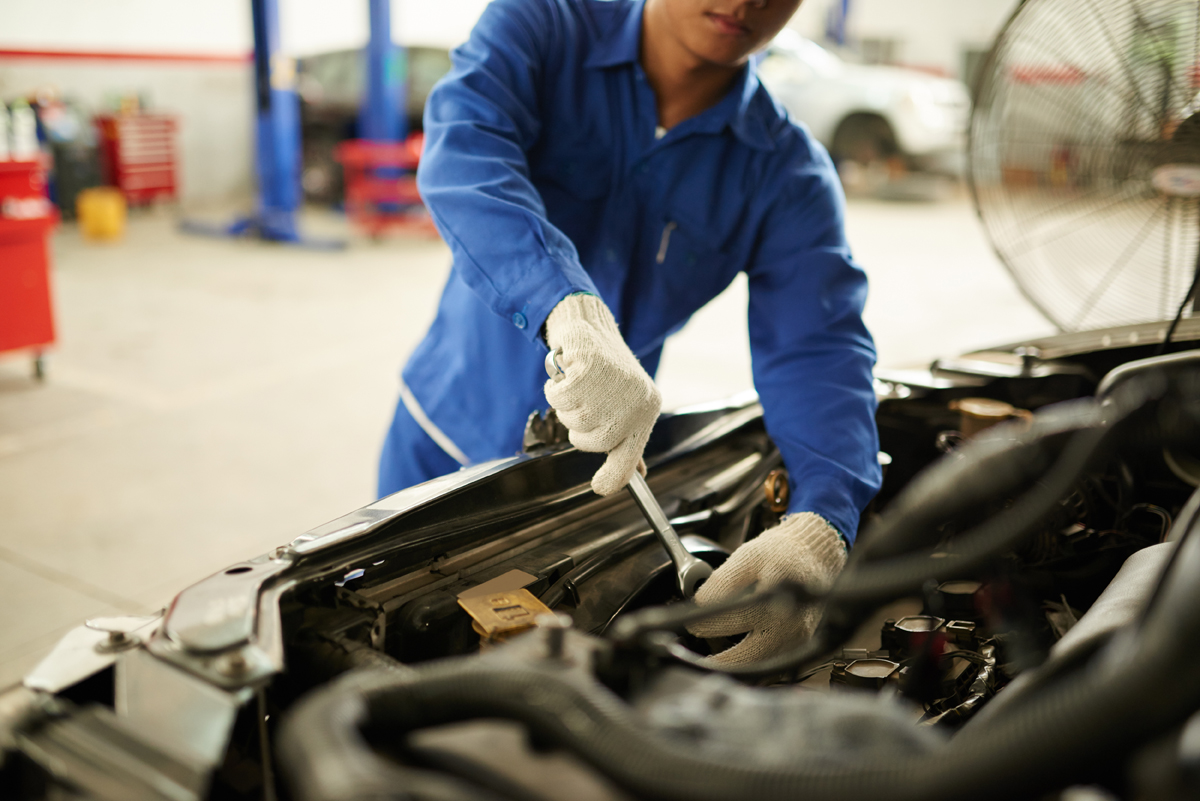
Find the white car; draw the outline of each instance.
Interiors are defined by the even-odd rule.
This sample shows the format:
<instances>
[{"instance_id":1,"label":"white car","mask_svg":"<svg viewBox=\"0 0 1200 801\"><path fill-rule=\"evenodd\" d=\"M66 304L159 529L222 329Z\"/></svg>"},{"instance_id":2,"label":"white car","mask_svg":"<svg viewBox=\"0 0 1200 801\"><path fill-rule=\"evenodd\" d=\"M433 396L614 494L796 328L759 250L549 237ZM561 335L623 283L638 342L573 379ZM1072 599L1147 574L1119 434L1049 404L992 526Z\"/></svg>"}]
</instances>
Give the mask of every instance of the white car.
<instances>
[{"instance_id":1,"label":"white car","mask_svg":"<svg viewBox=\"0 0 1200 801\"><path fill-rule=\"evenodd\" d=\"M816 138L827 148L841 169L849 162L867 165L892 162L892 169L913 167L958 172L961 164L970 110L969 92L962 82L928 75L911 69L851 64L794 31L785 29L769 46L758 67L761 79L794 119L806 124Z\"/></svg>"}]
</instances>

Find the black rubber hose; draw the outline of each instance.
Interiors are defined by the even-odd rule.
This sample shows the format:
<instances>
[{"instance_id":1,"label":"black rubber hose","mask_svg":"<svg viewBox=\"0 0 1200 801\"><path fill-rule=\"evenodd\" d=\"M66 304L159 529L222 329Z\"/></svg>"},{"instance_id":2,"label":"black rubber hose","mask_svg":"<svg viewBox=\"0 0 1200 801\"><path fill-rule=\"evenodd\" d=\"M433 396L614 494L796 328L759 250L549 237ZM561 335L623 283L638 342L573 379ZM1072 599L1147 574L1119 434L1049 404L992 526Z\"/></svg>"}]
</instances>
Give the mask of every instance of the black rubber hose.
<instances>
[{"instance_id":1,"label":"black rubber hose","mask_svg":"<svg viewBox=\"0 0 1200 801\"><path fill-rule=\"evenodd\" d=\"M932 543L941 524L973 510L994 498L1017 490L1044 472L1051 462L1043 442L1016 438L1002 439L1001 434L1016 427L1014 422L993 433L993 438L968 442L960 450L942 457L916 476L910 483L861 534L852 554L854 561L874 561L889 558Z\"/></svg>"},{"instance_id":2,"label":"black rubber hose","mask_svg":"<svg viewBox=\"0 0 1200 801\"><path fill-rule=\"evenodd\" d=\"M277 752L292 798L302 801L498 801L494 795L444 774L403 766L374 752L364 734L370 723L368 712L369 687L381 680L393 684L407 680L405 673L377 668L352 671L319 691L308 695L288 713L278 739Z\"/></svg>"},{"instance_id":3,"label":"black rubber hose","mask_svg":"<svg viewBox=\"0 0 1200 801\"><path fill-rule=\"evenodd\" d=\"M1002 553L1018 545L1031 534L1070 492L1089 466L1112 429L1094 428L1075 433L1051 468L1035 486L1019 498L1012 507L995 515L976 527L954 538L951 550L910 553L876 562L859 561L847 567L829 594L829 602L875 603L888 601L918 589L927 581L940 581L969 574Z\"/></svg>"},{"instance_id":4,"label":"black rubber hose","mask_svg":"<svg viewBox=\"0 0 1200 801\"><path fill-rule=\"evenodd\" d=\"M1016 708L995 725L962 734L943 749L919 758L873 757L855 766L806 759L786 768L762 768L701 757L650 732L618 697L592 680L588 674L561 661L522 661L500 655L452 660L418 669L419 679L407 680L379 672L349 676L300 702L281 728L281 755L286 769L307 777L300 797L308 801L341 801L398 796L335 793L348 785L327 782L315 767L321 761L340 777L355 771L370 792L390 785L398 793L412 790L392 766L372 778L360 773L381 770L376 762L364 761L361 727L397 739L413 729L467 719L495 717L522 721L542 739L570 750L637 795L667 799L802 799L839 801L876 796L894 799L957 799L968 790L972 798L996 798L1054 788L1080 777L1088 768L1186 718L1200 703L1200 674L1180 667L1191 662L1200 633L1200 537L1190 537L1182 546L1178 563L1150 618L1124 642L1114 642L1098 655L1095 666L1073 681L1039 695L1038 702Z\"/></svg>"},{"instance_id":5,"label":"black rubber hose","mask_svg":"<svg viewBox=\"0 0 1200 801\"><path fill-rule=\"evenodd\" d=\"M639 550L656 537L651 530L632 535L609 548L593 555L571 570L547 589L540 599L545 605L554 608L563 602L569 585L577 585L586 581L603 569Z\"/></svg>"},{"instance_id":6,"label":"black rubber hose","mask_svg":"<svg viewBox=\"0 0 1200 801\"><path fill-rule=\"evenodd\" d=\"M1195 536L1194 532L1195 528L1200 521L1200 487L1194 491L1177 516L1167 536L1166 541L1180 543L1190 536ZM1165 579L1173 571L1181 549L1177 547L1163 570L1163 577L1155 588L1142 612L1141 620L1152 614L1159 597L1167 583Z\"/></svg>"},{"instance_id":7,"label":"black rubber hose","mask_svg":"<svg viewBox=\"0 0 1200 801\"><path fill-rule=\"evenodd\" d=\"M1113 631L1074 648L1064 656L1054 656L1044 664L1022 675L1020 681L1007 686L998 703L994 702L984 711L968 723L965 731L981 725L987 726L1000 715L1005 715L1015 705L1036 703L1038 694L1059 683L1072 680L1077 670L1087 665L1095 654L1107 645L1117 632ZM1186 537L1195 536L1200 518L1200 488L1192 493L1174 523L1168 540L1181 543ZM1136 620L1132 625L1140 627L1147 618L1153 615L1158 599L1168 585L1166 578L1173 569L1180 552L1178 545L1163 567Z\"/></svg>"},{"instance_id":8,"label":"black rubber hose","mask_svg":"<svg viewBox=\"0 0 1200 801\"><path fill-rule=\"evenodd\" d=\"M1159 376L1123 386L1104 404L1091 400L1063 404L1039 412L1020 446L989 450L987 440L980 441L987 458L975 459L970 494L973 504L997 499L1003 488L1029 482L1025 471L1038 461L1030 456L1064 433L1072 432L1050 469L1010 507L955 538L949 548L904 553L905 548L936 537L936 525L946 520L912 512L928 504L944 511L958 508L958 484L953 480L958 465L946 461L907 487L885 513L886 519L900 521L880 529L881 536L895 538L890 544L877 539L874 553L899 553L891 558L874 560L869 553L852 554L850 561L830 592L824 616L818 630L825 648L849 638L875 606L922 590L927 584L968 576L1030 536L1080 480L1110 438L1117 438L1128 416L1165 391L1165 381ZM801 648L762 663L742 666L738 675L761 676L793 669L821 655L808 648ZM993 495L984 494L990 479L978 471L983 463L1000 478L991 482ZM926 527L921 531L913 520Z\"/></svg>"},{"instance_id":9,"label":"black rubber hose","mask_svg":"<svg viewBox=\"0 0 1200 801\"><path fill-rule=\"evenodd\" d=\"M634 643L646 650L673 657L680 662L706 670L721 672L747 679L779 675L823 656L833 647L825 640L829 631L820 629L798 649L794 649L778 657L742 666L722 666L712 664L680 643L677 638L666 632L681 632L691 623L767 603L798 605L823 601L826 592L799 582L784 582L761 591L751 588L728 600L701 607L688 603L646 608L622 617L609 633L608 638L621 648Z\"/></svg>"},{"instance_id":10,"label":"black rubber hose","mask_svg":"<svg viewBox=\"0 0 1200 801\"><path fill-rule=\"evenodd\" d=\"M901 555L936 542L939 525L1012 492L1038 478L1053 461L1063 435L1116 427L1149 401L1163 397L1172 382L1178 387L1189 378L1158 371L1144 372L1112 388L1103 398L1083 398L1048 406L1038 411L1025 431L1017 421L997 426L932 464L911 481L866 531L852 554L848 570L866 562ZM1184 394L1195 394L1190 386Z\"/></svg>"},{"instance_id":11,"label":"black rubber hose","mask_svg":"<svg viewBox=\"0 0 1200 801\"><path fill-rule=\"evenodd\" d=\"M783 581L764 590L751 587L726 600L702 607L689 602L649 607L624 615L607 633L607 639L623 644L634 642L649 632L670 631L681 632L690 624L714 617L769 603L786 603L794 606L821 600L826 593L817 591L802 582Z\"/></svg>"},{"instance_id":12,"label":"black rubber hose","mask_svg":"<svg viewBox=\"0 0 1200 801\"><path fill-rule=\"evenodd\" d=\"M1160 374L1152 374L1118 386L1104 403L1090 399L1063 404L1038 412L1020 448L1003 448L992 453L986 440L979 442L987 457L973 460L962 485L956 478L960 466L952 462L941 463L911 483L885 512L885 519L897 521L884 524L881 540L854 555L830 593L829 606L883 603L920 588L927 581L940 581L969 574L998 555L1020 544L1050 514L1090 467L1109 439L1121 439L1130 416L1151 400L1163 397L1168 381ZM1010 507L954 539L947 551L906 552L914 542L936 537L936 525L946 521L947 517L931 518L924 510L927 506L943 510L963 505L956 498L968 485L972 505L1004 496L999 488L1029 481L1024 471L1039 461L1028 455L1065 432L1073 432L1048 471ZM991 480L992 494L983 493L990 480L979 474L981 464L997 476ZM871 553L900 554L875 562Z\"/></svg>"},{"instance_id":13,"label":"black rubber hose","mask_svg":"<svg viewBox=\"0 0 1200 801\"><path fill-rule=\"evenodd\" d=\"M952 743L954 749L973 747L1001 736L1017 745L1026 739L1025 747L1015 750L1023 758L1043 764L1055 758L1072 759L1084 763L1113 756L1123 747L1150 737L1185 719L1200 703L1200 674L1188 668L1195 662L1200 631L1200 537L1193 533L1182 542L1150 612L1140 624L1118 632L1077 679L1048 689L1020 707L1009 709L1005 717L977 730L966 730ZM1057 754L1037 754L1038 749L1053 749Z\"/></svg>"},{"instance_id":14,"label":"black rubber hose","mask_svg":"<svg viewBox=\"0 0 1200 801\"><path fill-rule=\"evenodd\" d=\"M936 461L913 479L863 534L851 555L851 565L901 555L935 543L939 525L1021 488L1045 473L1054 460L1058 442L1068 434L1105 425L1106 410L1098 402L1088 399L1056 405L1038 412L1027 431L1017 422L1003 424L968 442L961 449Z\"/></svg>"}]
</instances>

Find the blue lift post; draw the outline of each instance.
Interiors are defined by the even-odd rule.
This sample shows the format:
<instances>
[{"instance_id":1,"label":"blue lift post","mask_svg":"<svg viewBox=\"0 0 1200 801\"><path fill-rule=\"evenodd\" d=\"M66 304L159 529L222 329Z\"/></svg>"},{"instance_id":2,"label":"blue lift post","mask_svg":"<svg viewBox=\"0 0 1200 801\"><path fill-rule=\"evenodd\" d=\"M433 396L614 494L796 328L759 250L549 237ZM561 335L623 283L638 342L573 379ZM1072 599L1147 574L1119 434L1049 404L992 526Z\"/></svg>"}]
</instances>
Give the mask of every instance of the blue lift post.
<instances>
[{"instance_id":1,"label":"blue lift post","mask_svg":"<svg viewBox=\"0 0 1200 801\"><path fill-rule=\"evenodd\" d=\"M296 90L295 60L281 53L279 0L251 0L254 43L254 70L256 105L256 130L255 147L258 194L255 212L226 226L216 227L185 221L182 229L195 233L229 236L253 236L260 239L326 249L337 249L345 246L344 242L303 237L297 228L295 214L301 203L301 131L299 94Z\"/></svg>"},{"instance_id":2,"label":"blue lift post","mask_svg":"<svg viewBox=\"0 0 1200 801\"><path fill-rule=\"evenodd\" d=\"M370 37L365 52L365 96L359 114L359 138L379 142L402 142L407 134L406 93L407 85L406 53L392 41L390 0L368 0Z\"/></svg>"},{"instance_id":3,"label":"blue lift post","mask_svg":"<svg viewBox=\"0 0 1200 801\"><path fill-rule=\"evenodd\" d=\"M846 31L849 12L850 0L837 0L829 7L826 30L826 38L840 46L846 44Z\"/></svg>"},{"instance_id":4,"label":"blue lift post","mask_svg":"<svg viewBox=\"0 0 1200 801\"><path fill-rule=\"evenodd\" d=\"M358 139L376 143L393 144L402 142L407 134L407 54L393 42L391 22L391 0L368 0L369 22L369 39L364 52L365 87L358 118ZM382 180L400 180L404 171L397 167L379 166L372 169L373 177ZM380 202L377 207L379 211L400 214L406 207L395 203Z\"/></svg>"}]
</instances>

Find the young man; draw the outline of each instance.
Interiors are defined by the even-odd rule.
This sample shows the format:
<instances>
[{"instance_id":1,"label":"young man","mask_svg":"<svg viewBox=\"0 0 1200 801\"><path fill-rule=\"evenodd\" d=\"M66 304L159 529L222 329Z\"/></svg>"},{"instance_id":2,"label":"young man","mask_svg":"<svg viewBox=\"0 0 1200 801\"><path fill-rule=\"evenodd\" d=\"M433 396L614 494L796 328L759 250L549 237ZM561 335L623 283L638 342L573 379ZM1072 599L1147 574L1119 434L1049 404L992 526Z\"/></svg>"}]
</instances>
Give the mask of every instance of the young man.
<instances>
[{"instance_id":1,"label":"young man","mask_svg":"<svg viewBox=\"0 0 1200 801\"><path fill-rule=\"evenodd\" d=\"M789 517L737 550L697 594L699 604L720 601L756 581L764 585L787 579L828 583L840 572L861 511L880 486L872 384L873 343L861 320L867 281L851 257L842 231L843 199L830 159L803 128L788 120L756 78L749 56L776 36L801 0L494 0L454 59L454 68L429 97L425 117L426 144L418 180L424 198L455 259L433 326L404 369L400 402L381 460L380 495L477 462L518 452L525 418L548 399L580 449L609 454L592 487L601 495L619 491L637 468L661 403L653 381L664 339L744 270L750 281L749 326L755 379L768 430L780 449L792 483ZM788 614L766 608L710 621L695 631L708 637L750 632L741 643L713 660L736 665L767 657L812 635L819 609ZM546 383L543 365L547 347L563 349L564 381Z\"/></svg>"}]
</instances>

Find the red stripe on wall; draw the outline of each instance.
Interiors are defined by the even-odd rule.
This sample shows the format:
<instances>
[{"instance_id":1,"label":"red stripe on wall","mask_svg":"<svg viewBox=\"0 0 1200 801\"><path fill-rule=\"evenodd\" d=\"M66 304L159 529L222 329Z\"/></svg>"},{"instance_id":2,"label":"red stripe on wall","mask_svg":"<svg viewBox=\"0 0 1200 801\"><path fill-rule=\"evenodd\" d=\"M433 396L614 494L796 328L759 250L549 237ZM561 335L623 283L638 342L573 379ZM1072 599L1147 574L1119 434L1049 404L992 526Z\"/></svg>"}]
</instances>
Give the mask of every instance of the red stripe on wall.
<instances>
[{"instance_id":1,"label":"red stripe on wall","mask_svg":"<svg viewBox=\"0 0 1200 801\"><path fill-rule=\"evenodd\" d=\"M225 55L170 53L146 53L52 50L22 50L0 49L0 59L87 60L110 61L185 63L191 64L242 65L251 63L253 54L237 55Z\"/></svg>"}]
</instances>

